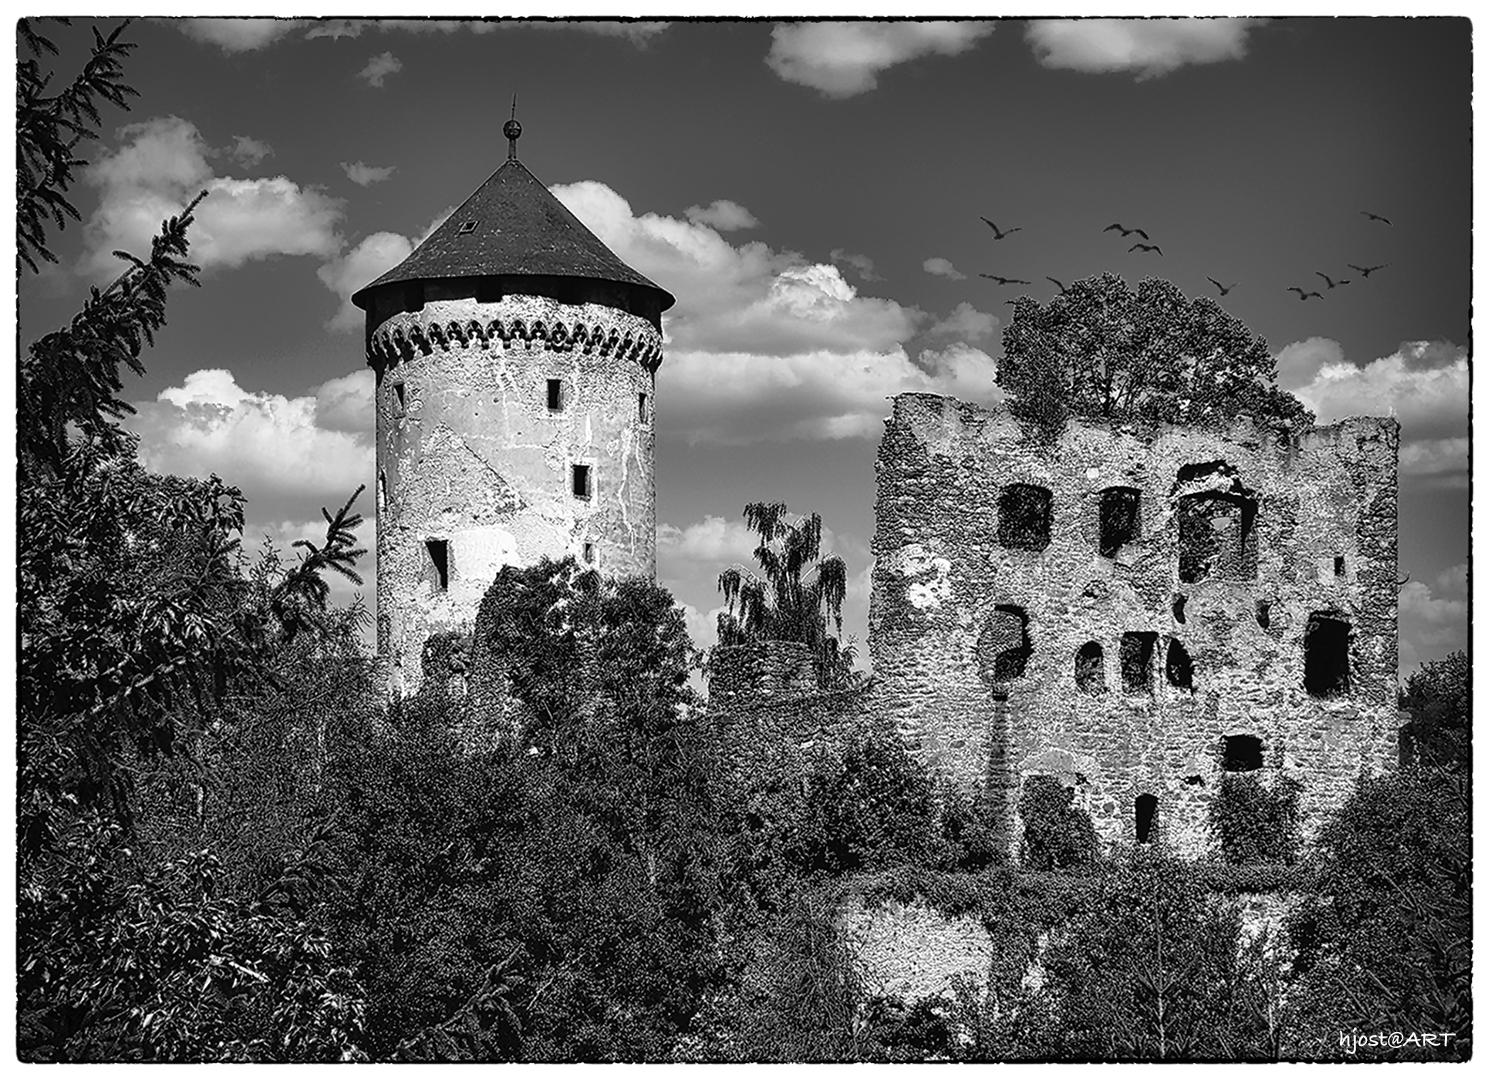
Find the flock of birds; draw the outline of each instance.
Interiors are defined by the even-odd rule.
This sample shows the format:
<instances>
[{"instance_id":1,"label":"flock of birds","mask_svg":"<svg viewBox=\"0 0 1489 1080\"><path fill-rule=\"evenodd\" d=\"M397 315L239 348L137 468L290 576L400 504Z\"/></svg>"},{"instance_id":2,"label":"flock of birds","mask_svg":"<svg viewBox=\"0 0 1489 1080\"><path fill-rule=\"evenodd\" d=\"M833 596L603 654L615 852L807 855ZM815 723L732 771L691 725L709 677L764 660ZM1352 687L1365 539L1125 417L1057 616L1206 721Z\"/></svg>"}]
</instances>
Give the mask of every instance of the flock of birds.
<instances>
[{"instance_id":1,"label":"flock of birds","mask_svg":"<svg viewBox=\"0 0 1489 1080\"><path fill-rule=\"evenodd\" d=\"M1155 253L1162 258L1163 252L1159 244L1151 243L1149 234L1141 228L1130 228L1115 222L1102 229L1103 233L1117 231L1123 240L1133 235L1141 237L1143 242L1134 242L1127 252ZM987 217L980 219L993 230L993 241L1000 241L1017 232L1023 231L1022 226L1003 229ZM1032 281L981 272L980 277L995 281L999 286L1016 285L1031 285ZM1315 275L1323 279L1327 291L1350 284L1353 279L1337 278L1315 270ZM1370 274L1385 268L1389 263L1370 266L1345 264L1364 278L1368 278ZM1297 292L1301 301L1323 297L1324 293L1291 285L1286 291ZM1239 282L1226 285L1212 277L1207 277L1223 297L1238 286ZM1385 216L1362 210L1361 214L1370 220L1393 226L1392 222ZM1047 275L1045 279L1055 285L1061 294L1068 292L1065 283Z\"/></svg>"}]
</instances>

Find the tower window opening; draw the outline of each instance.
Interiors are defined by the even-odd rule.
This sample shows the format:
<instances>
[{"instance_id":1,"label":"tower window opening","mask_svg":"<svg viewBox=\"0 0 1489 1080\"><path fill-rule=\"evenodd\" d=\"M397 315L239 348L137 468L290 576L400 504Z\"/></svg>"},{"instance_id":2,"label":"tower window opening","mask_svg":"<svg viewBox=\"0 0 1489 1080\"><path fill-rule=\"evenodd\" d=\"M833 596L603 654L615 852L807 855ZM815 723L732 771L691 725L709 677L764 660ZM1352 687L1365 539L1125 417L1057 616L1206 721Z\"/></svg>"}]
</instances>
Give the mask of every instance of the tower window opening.
<instances>
[{"instance_id":1,"label":"tower window opening","mask_svg":"<svg viewBox=\"0 0 1489 1080\"><path fill-rule=\"evenodd\" d=\"M463 222L458 228L457 235L465 235L471 233L477 228L477 222L473 220Z\"/></svg>"},{"instance_id":2,"label":"tower window opening","mask_svg":"<svg viewBox=\"0 0 1489 1080\"><path fill-rule=\"evenodd\" d=\"M1158 803L1157 796L1150 794L1141 794L1136 799L1135 812L1136 839L1139 844L1149 843L1153 836L1153 830L1156 819Z\"/></svg>"},{"instance_id":3,"label":"tower window opening","mask_svg":"<svg viewBox=\"0 0 1489 1080\"><path fill-rule=\"evenodd\" d=\"M1000 544L1006 548L1039 551L1047 547L1050 539L1052 494L1047 488L1025 484L1013 484L1005 488L999 499L999 513L998 534Z\"/></svg>"},{"instance_id":4,"label":"tower window opening","mask_svg":"<svg viewBox=\"0 0 1489 1080\"><path fill-rule=\"evenodd\" d=\"M1222 766L1225 771L1232 772L1254 771L1262 767L1263 759L1262 741L1258 736L1245 734L1225 735L1222 740Z\"/></svg>"},{"instance_id":5,"label":"tower window opening","mask_svg":"<svg viewBox=\"0 0 1489 1080\"><path fill-rule=\"evenodd\" d=\"M641 423L646 423L648 419L648 395L644 392L638 393L638 418Z\"/></svg>"},{"instance_id":6,"label":"tower window opening","mask_svg":"<svg viewBox=\"0 0 1489 1080\"><path fill-rule=\"evenodd\" d=\"M425 541L427 558L426 569L428 577L436 592L447 592L449 584L449 545L446 539L432 538Z\"/></svg>"},{"instance_id":7,"label":"tower window opening","mask_svg":"<svg viewBox=\"0 0 1489 1080\"><path fill-rule=\"evenodd\" d=\"M1124 692L1131 694L1152 694L1152 663L1158 636L1155 632L1126 632L1121 637L1119 658Z\"/></svg>"},{"instance_id":8,"label":"tower window opening","mask_svg":"<svg viewBox=\"0 0 1489 1080\"><path fill-rule=\"evenodd\" d=\"M575 497L586 499L591 498L591 466L584 464L573 464L572 469L572 492Z\"/></svg>"},{"instance_id":9,"label":"tower window opening","mask_svg":"<svg viewBox=\"0 0 1489 1080\"><path fill-rule=\"evenodd\" d=\"M1099 552L1103 557L1114 558L1121 547L1138 539L1140 528L1140 490L1128 487L1112 487L1101 491L1099 499Z\"/></svg>"},{"instance_id":10,"label":"tower window opening","mask_svg":"<svg viewBox=\"0 0 1489 1080\"><path fill-rule=\"evenodd\" d=\"M1028 630L1028 618L1024 609L1010 605L998 605L981 632L976 648L979 670L982 678L989 683L1002 683L1024 676L1028 658L1032 655L1032 645Z\"/></svg>"},{"instance_id":11,"label":"tower window opening","mask_svg":"<svg viewBox=\"0 0 1489 1080\"><path fill-rule=\"evenodd\" d=\"M380 512L384 511L386 506L386 477L384 472L380 470L378 475L377 498L377 510Z\"/></svg>"},{"instance_id":12,"label":"tower window opening","mask_svg":"<svg viewBox=\"0 0 1489 1080\"><path fill-rule=\"evenodd\" d=\"M593 564L595 554L593 542L585 542L583 545L583 561L587 564Z\"/></svg>"},{"instance_id":13,"label":"tower window opening","mask_svg":"<svg viewBox=\"0 0 1489 1080\"><path fill-rule=\"evenodd\" d=\"M1104 693L1107 689L1105 677L1103 648L1098 642L1090 641L1081 646L1075 657L1075 681L1078 689L1086 693L1097 694Z\"/></svg>"},{"instance_id":14,"label":"tower window opening","mask_svg":"<svg viewBox=\"0 0 1489 1080\"><path fill-rule=\"evenodd\" d=\"M1304 636L1304 688L1311 696L1324 698L1346 693L1349 688L1349 648L1350 624L1344 620L1322 613L1314 613L1309 617Z\"/></svg>"},{"instance_id":15,"label":"tower window opening","mask_svg":"<svg viewBox=\"0 0 1489 1080\"><path fill-rule=\"evenodd\" d=\"M1254 528L1257 506L1255 500L1231 493L1202 492L1181 497L1178 502L1179 547L1178 574L1180 582L1193 583L1211 578L1240 579L1255 577L1257 556Z\"/></svg>"},{"instance_id":16,"label":"tower window opening","mask_svg":"<svg viewBox=\"0 0 1489 1080\"><path fill-rule=\"evenodd\" d=\"M1346 575L1346 561L1344 555L1336 555L1334 558L1334 573L1336 577L1341 577Z\"/></svg>"},{"instance_id":17,"label":"tower window opening","mask_svg":"<svg viewBox=\"0 0 1489 1080\"><path fill-rule=\"evenodd\" d=\"M396 415L403 416L406 410L406 395L405 384L401 381L393 383L393 388L394 393Z\"/></svg>"},{"instance_id":18,"label":"tower window opening","mask_svg":"<svg viewBox=\"0 0 1489 1080\"><path fill-rule=\"evenodd\" d=\"M1256 602L1256 621L1261 628L1266 629L1270 627L1270 602L1265 600L1260 600Z\"/></svg>"},{"instance_id":19,"label":"tower window opening","mask_svg":"<svg viewBox=\"0 0 1489 1080\"><path fill-rule=\"evenodd\" d=\"M1169 684L1176 688L1193 691L1193 665L1192 660L1183 644L1175 639L1170 639L1166 659L1166 674Z\"/></svg>"},{"instance_id":20,"label":"tower window opening","mask_svg":"<svg viewBox=\"0 0 1489 1080\"><path fill-rule=\"evenodd\" d=\"M551 378L546 381L547 407L549 411L561 411L563 406L562 379Z\"/></svg>"}]
</instances>

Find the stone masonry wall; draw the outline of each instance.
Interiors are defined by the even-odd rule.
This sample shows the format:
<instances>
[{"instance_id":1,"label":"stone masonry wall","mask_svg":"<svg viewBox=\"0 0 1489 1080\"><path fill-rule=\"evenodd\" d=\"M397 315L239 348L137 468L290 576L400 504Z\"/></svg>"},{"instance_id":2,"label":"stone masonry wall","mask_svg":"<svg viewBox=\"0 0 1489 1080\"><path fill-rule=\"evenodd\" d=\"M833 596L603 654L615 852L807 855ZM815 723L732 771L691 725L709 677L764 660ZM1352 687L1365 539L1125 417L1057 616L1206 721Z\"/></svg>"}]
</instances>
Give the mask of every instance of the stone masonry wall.
<instances>
[{"instance_id":1,"label":"stone masonry wall","mask_svg":"<svg viewBox=\"0 0 1489 1080\"><path fill-rule=\"evenodd\" d=\"M377 371L378 651L389 660L391 690L411 694L420 684L420 649L431 633L469 628L483 595L501 566L572 555L610 575L655 575L654 373L662 358L659 331L645 319L601 304L566 304L545 297L508 296L492 304L469 298L430 301L418 312L402 312L369 329L369 362ZM574 495L572 466L589 465L589 497ZM562 407L550 410L547 393L549 379L561 379ZM439 549L443 545L444 587L440 587Z\"/></svg>"},{"instance_id":2,"label":"stone masonry wall","mask_svg":"<svg viewBox=\"0 0 1489 1080\"><path fill-rule=\"evenodd\" d=\"M985 782L1004 800L1009 845L1017 849L1016 802L1025 778L1053 774L1073 788L1106 844L1136 841L1138 797L1157 797L1152 838L1194 857L1212 848L1204 814L1224 772L1227 735L1259 738L1263 784L1284 771L1302 781L1306 836L1347 796L1359 772L1389 770L1396 761L1396 496L1398 427L1394 419L1356 418L1296 433L1242 420L1225 432L1170 426L1142 429L1072 421L1052 445L1028 436L1011 415L931 395L897 396L880 448L869 638L881 708L933 767L964 785ZM1348 687L1319 696L1304 686L1330 668L1325 634L1309 637L1310 625L1347 629ZM1044 499L1029 488L1047 491L1048 540L1027 542L1006 521ZM1136 498L1129 536L1114 548L1101 526L1103 501L1116 509ZM1314 667L1305 658L1305 637L1316 645Z\"/></svg>"}]
</instances>

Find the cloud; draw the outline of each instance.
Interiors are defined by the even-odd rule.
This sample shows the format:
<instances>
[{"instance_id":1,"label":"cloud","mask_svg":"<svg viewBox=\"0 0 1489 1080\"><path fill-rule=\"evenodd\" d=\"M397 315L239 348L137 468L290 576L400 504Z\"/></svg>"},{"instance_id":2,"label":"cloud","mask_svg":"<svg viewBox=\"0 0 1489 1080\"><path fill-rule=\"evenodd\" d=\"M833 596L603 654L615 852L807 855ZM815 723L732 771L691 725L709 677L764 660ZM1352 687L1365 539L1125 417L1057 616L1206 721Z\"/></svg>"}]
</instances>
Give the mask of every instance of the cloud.
<instances>
[{"instance_id":1,"label":"cloud","mask_svg":"<svg viewBox=\"0 0 1489 1080\"><path fill-rule=\"evenodd\" d=\"M833 249L830 253L830 258L836 263L842 263L851 267L862 281L870 282L883 280L881 276L875 273L873 260L866 255L851 253L843 249Z\"/></svg>"},{"instance_id":2,"label":"cloud","mask_svg":"<svg viewBox=\"0 0 1489 1080\"><path fill-rule=\"evenodd\" d=\"M1052 68L1065 68L1088 72L1136 71L1139 80L1161 75L1188 64L1201 64L1243 58L1249 31L1264 20L1246 18L1114 19L1033 19L1025 34L1041 65Z\"/></svg>"},{"instance_id":3,"label":"cloud","mask_svg":"<svg viewBox=\"0 0 1489 1080\"><path fill-rule=\"evenodd\" d=\"M598 20L580 19L555 21L452 19L317 19L306 34L306 38L354 39L371 30L387 33L448 34L463 32L482 34L523 29L572 31L604 36L624 38L641 48L671 25L667 22L638 20Z\"/></svg>"},{"instance_id":4,"label":"cloud","mask_svg":"<svg viewBox=\"0 0 1489 1080\"><path fill-rule=\"evenodd\" d=\"M689 603L679 602L675 605L682 610L689 637L696 648L707 650L713 648L717 643L717 616L726 611L727 607L722 604L705 612Z\"/></svg>"},{"instance_id":5,"label":"cloud","mask_svg":"<svg viewBox=\"0 0 1489 1080\"><path fill-rule=\"evenodd\" d=\"M1400 590L1398 602L1400 635L1399 670L1403 677L1408 676L1423 662L1439 658L1467 646L1468 605L1467 600L1467 564L1460 563L1439 574L1432 585L1410 579Z\"/></svg>"},{"instance_id":6,"label":"cloud","mask_svg":"<svg viewBox=\"0 0 1489 1080\"><path fill-rule=\"evenodd\" d=\"M968 342L974 342L990 337L1001 321L995 316L975 309L970 303L962 301L948 317L934 324L927 333L934 336L955 337Z\"/></svg>"},{"instance_id":7,"label":"cloud","mask_svg":"<svg viewBox=\"0 0 1489 1080\"><path fill-rule=\"evenodd\" d=\"M875 88L880 71L931 54L955 55L965 51L994 30L991 22L961 21L957 22L908 22L900 23L830 22L779 24L772 31L773 43L765 63L784 80L815 88L829 97L846 98Z\"/></svg>"},{"instance_id":8,"label":"cloud","mask_svg":"<svg viewBox=\"0 0 1489 1080\"><path fill-rule=\"evenodd\" d=\"M341 203L317 189L296 184L284 176L247 180L216 176L207 159L212 152L194 125L173 115L126 126L118 133L124 144L89 167L86 179L100 190L100 205L84 228L85 252L79 267L87 274L107 278L117 274L122 264L110 253L118 248L145 255L163 219L179 212L201 190L207 191L190 232L191 260L205 269L239 266L248 261L280 255L331 255L342 245L336 228L341 216Z\"/></svg>"},{"instance_id":9,"label":"cloud","mask_svg":"<svg viewBox=\"0 0 1489 1080\"><path fill-rule=\"evenodd\" d=\"M967 276L957 270L949 260L939 257L933 257L925 260L922 267L926 272L935 276L945 277L952 280L965 280Z\"/></svg>"},{"instance_id":10,"label":"cloud","mask_svg":"<svg viewBox=\"0 0 1489 1080\"><path fill-rule=\"evenodd\" d=\"M216 45L228 54L261 49L291 33L303 26L303 20L260 18L211 18L199 17L172 20L175 26L185 35L201 42Z\"/></svg>"},{"instance_id":11,"label":"cloud","mask_svg":"<svg viewBox=\"0 0 1489 1080\"><path fill-rule=\"evenodd\" d=\"M759 227L760 223L750 211L733 201L720 199L715 201L707 207L691 206L684 211L684 216L691 222L711 227L721 232Z\"/></svg>"},{"instance_id":12,"label":"cloud","mask_svg":"<svg viewBox=\"0 0 1489 1080\"><path fill-rule=\"evenodd\" d=\"M162 390L154 402L136 403L137 412L128 425L141 436L139 455L144 466L158 472L201 477L213 473L244 489L250 498L271 495L344 501L358 485L370 482L376 468L370 411L360 422L354 412L359 395L368 397L366 372L331 380L307 395L295 398L244 389L227 369L202 369L187 375L180 385Z\"/></svg>"},{"instance_id":13,"label":"cloud","mask_svg":"<svg viewBox=\"0 0 1489 1080\"><path fill-rule=\"evenodd\" d=\"M412 253L414 246L406 237L396 233L380 232L366 237L346 253L320 267L316 273L326 285L341 298L342 304L328 324L328 328L351 330L360 328L364 322L364 313L350 302L352 294L400 263Z\"/></svg>"},{"instance_id":14,"label":"cloud","mask_svg":"<svg viewBox=\"0 0 1489 1080\"><path fill-rule=\"evenodd\" d=\"M358 73L359 77L366 79L369 84L375 87L381 87L388 76L401 70L403 65L389 50L371 58L365 67Z\"/></svg>"},{"instance_id":15,"label":"cloud","mask_svg":"<svg viewBox=\"0 0 1489 1080\"><path fill-rule=\"evenodd\" d=\"M341 165L349 179L354 183L363 187L386 180L394 173L396 167L392 166L382 167L369 166L360 161L349 164L342 161Z\"/></svg>"},{"instance_id":16,"label":"cloud","mask_svg":"<svg viewBox=\"0 0 1489 1080\"><path fill-rule=\"evenodd\" d=\"M759 544L758 537L746 527L742 519L732 520L709 514L701 521L680 528L667 523L659 523L656 531L657 553L660 566L669 569L682 561L715 565L721 570L733 562L752 564L752 553ZM662 576L676 577L675 571Z\"/></svg>"},{"instance_id":17,"label":"cloud","mask_svg":"<svg viewBox=\"0 0 1489 1080\"><path fill-rule=\"evenodd\" d=\"M273 154L273 150L267 143L245 136L234 136L234 145L227 150L227 154L234 160L247 167L256 166L264 158Z\"/></svg>"},{"instance_id":18,"label":"cloud","mask_svg":"<svg viewBox=\"0 0 1489 1080\"><path fill-rule=\"evenodd\" d=\"M324 383L316 390L314 420L321 430L357 433L370 433L375 431L375 375L371 369L364 367L349 374Z\"/></svg>"}]
</instances>

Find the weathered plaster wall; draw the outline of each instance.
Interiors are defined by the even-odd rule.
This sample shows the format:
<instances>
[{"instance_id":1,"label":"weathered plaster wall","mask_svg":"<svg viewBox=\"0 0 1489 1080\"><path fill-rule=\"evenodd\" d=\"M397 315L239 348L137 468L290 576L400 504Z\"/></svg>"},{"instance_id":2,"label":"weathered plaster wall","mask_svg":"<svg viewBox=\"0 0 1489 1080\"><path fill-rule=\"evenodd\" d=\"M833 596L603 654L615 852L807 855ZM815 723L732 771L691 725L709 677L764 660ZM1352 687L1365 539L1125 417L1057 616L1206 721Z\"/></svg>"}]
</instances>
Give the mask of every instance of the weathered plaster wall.
<instances>
[{"instance_id":1,"label":"weathered plaster wall","mask_svg":"<svg viewBox=\"0 0 1489 1080\"><path fill-rule=\"evenodd\" d=\"M895 996L910 1004L922 998L941 997L954 1000L957 979L978 993L986 985L993 954L993 942L977 913L948 918L918 899L906 905L891 900L869 909L860 897L850 896L838 914L838 923L868 996Z\"/></svg>"},{"instance_id":2,"label":"weathered plaster wall","mask_svg":"<svg viewBox=\"0 0 1489 1080\"><path fill-rule=\"evenodd\" d=\"M604 574L655 575L654 373L662 358L659 331L645 319L601 304L564 304L550 298L518 295L487 304L471 298L428 301L420 311L394 314L369 333L369 363L379 372L377 394L379 653L389 659L392 690L411 694L419 686L421 645L433 632L469 628L487 586L503 564L529 565L544 556L586 558ZM446 588L439 589L429 540L446 544ZM573 495L572 466L590 466L590 497ZM548 408L547 380L562 380L562 408Z\"/></svg>"},{"instance_id":3,"label":"weathered plaster wall","mask_svg":"<svg viewBox=\"0 0 1489 1080\"><path fill-rule=\"evenodd\" d=\"M1191 856L1211 848L1204 812L1220 780L1222 737L1246 733L1262 739L1265 784L1281 769L1302 780L1306 833L1346 797L1359 771L1393 768L1396 754L1396 494L1398 427L1394 420L1361 418L1295 433L1240 421L1225 433L1171 426L1142 429L1072 422L1052 445L1029 438L1011 415L931 395L897 396L880 448L869 634L880 706L931 764L961 783L986 782L1006 800L1010 845L1017 845L1017 793L1028 775L1063 776L1107 843L1135 841L1135 802L1143 793L1158 797L1157 835ZM1215 518L1216 544L1229 552L1202 581L1179 580L1179 509L1186 496L1227 499L1241 493L1254 500L1249 547L1239 548L1238 519ZM1304 688L1304 633L1315 612L1333 613L1349 623L1349 690L1331 697L1312 697ZM1019 550L999 542L999 499L1014 484L1037 485L1051 492L1049 540L1041 550ZM1138 536L1106 558L1100 553L1099 493L1115 486L1139 491ZM1125 692L1119 668L1123 633L1155 634L1148 692ZM990 654L1005 646L1016 617L997 613L999 605L1024 612L1030 649L1021 674L1000 673ZM1102 692L1083 691L1076 682L1076 652L1092 641L1102 648ZM1165 663L1169 642L1178 642L1193 661L1192 690L1169 685Z\"/></svg>"}]
</instances>

